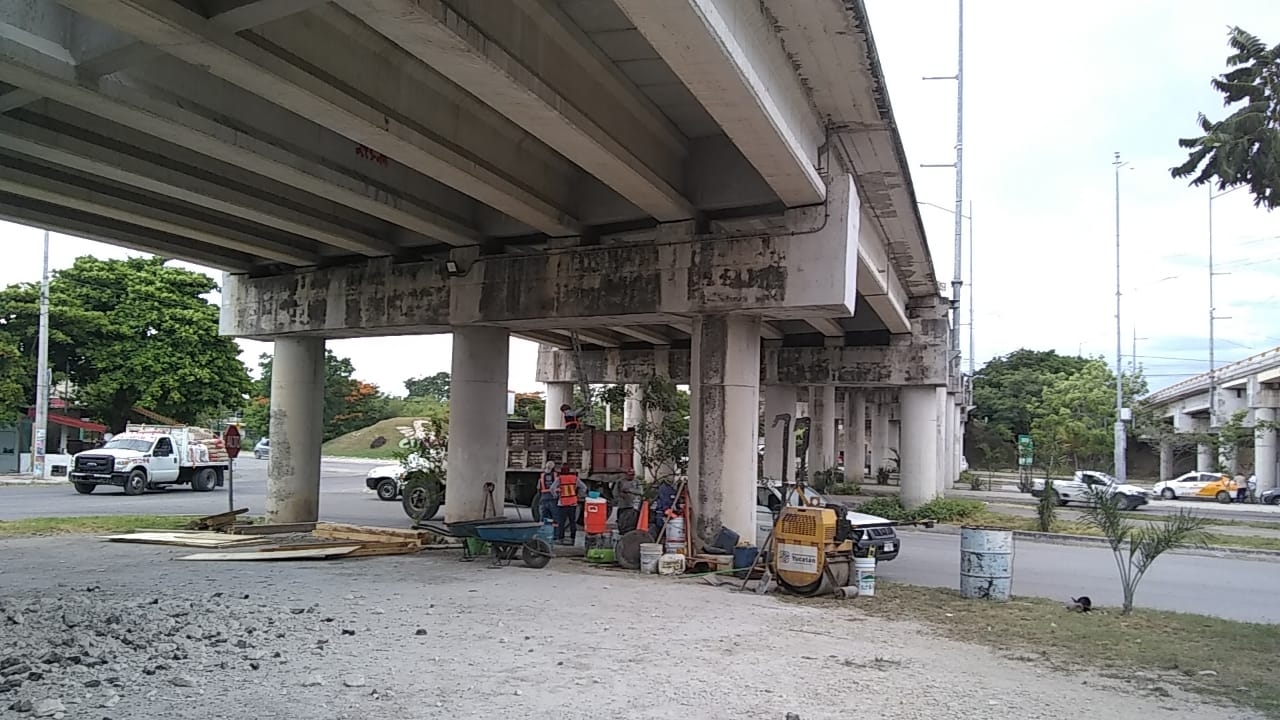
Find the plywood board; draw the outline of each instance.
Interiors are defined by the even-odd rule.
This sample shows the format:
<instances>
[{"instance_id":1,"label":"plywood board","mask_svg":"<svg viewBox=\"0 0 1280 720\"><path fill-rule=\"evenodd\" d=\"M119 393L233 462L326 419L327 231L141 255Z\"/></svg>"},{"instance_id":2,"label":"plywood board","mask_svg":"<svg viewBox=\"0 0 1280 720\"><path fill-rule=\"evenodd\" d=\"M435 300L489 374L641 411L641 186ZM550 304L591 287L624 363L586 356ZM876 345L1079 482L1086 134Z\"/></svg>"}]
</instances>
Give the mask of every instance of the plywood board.
<instances>
[{"instance_id":1,"label":"plywood board","mask_svg":"<svg viewBox=\"0 0 1280 720\"><path fill-rule=\"evenodd\" d=\"M378 537L384 541L421 541L426 539L424 532L405 528L390 528L332 523L316 523L314 534L318 536L344 534Z\"/></svg>"},{"instance_id":2,"label":"plywood board","mask_svg":"<svg viewBox=\"0 0 1280 720\"><path fill-rule=\"evenodd\" d=\"M207 561L211 560L234 561L267 561L282 560L323 559L347 555L358 549L359 545L337 545L331 548L314 548L298 550L285 550L274 552L258 552L200 553L176 558L180 560L186 560Z\"/></svg>"},{"instance_id":3,"label":"plywood board","mask_svg":"<svg viewBox=\"0 0 1280 720\"><path fill-rule=\"evenodd\" d=\"M106 540L113 542L170 545L196 547L235 547L265 542L263 538L231 536L218 533L162 532L141 532L124 535L104 536Z\"/></svg>"},{"instance_id":4,"label":"plywood board","mask_svg":"<svg viewBox=\"0 0 1280 720\"><path fill-rule=\"evenodd\" d=\"M263 535L297 533L305 533L310 532L316 527L316 523L310 522L298 523L269 524L257 525L236 525L229 532L239 535Z\"/></svg>"}]
</instances>

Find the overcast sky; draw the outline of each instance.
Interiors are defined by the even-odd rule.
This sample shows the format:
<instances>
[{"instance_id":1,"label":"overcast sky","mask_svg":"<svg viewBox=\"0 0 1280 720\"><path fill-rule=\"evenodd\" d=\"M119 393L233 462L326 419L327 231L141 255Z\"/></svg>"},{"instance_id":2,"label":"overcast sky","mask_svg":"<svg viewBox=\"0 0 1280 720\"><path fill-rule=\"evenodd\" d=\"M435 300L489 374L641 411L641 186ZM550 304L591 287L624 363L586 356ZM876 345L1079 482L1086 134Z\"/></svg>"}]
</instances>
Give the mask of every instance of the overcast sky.
<instances>
[{"instance_id":1,"label":"overcast sky","mask_svg":"<svg viewBox=\"0 0 1280 720\"><path fill-rule=\"evenodd\" d=\"M1155 388L1208 369L1208 191L1171 179L1167 171L1186 157L1175 141L1195 132L1197 111L1219 120L1225 113L1208 81L1225 67L1227 27L1236 23L1272 44L1280 41L1280 4L1272 0L1105 0L1049 4L1010 0L969 0L965 21L965 198L973 204L977 363L1022 347L1104 355L1115 361L1115 150L1130 164L1120 171L1124 362L1127 367L1136 328L1138 358ZM956 0L868 0L872 25L920 201L953 207L954 177L952 170L919 168L922 163L951 163L955 136L955 83L920 78L955 74ZM1280 216L1255 209L1243 189L1213 202L1216 271L1217 316L1216 350L1220 364L1280 345ZM353 360L358 376L392 393L403 393L403 379L450 369L449 336L334 340L329 347ZM0 284L39 280L41 232L0 222ZM953 216L928 206L921 208L940 281L950 280L953 269ZM76 256L125 257L125 250L55 234L51 266L66 267ZM535 344L512 340L511 389L541 389L534 379ZM245 342L244 360L252 366L268 344Z\"/></svg>"}]
</instances>

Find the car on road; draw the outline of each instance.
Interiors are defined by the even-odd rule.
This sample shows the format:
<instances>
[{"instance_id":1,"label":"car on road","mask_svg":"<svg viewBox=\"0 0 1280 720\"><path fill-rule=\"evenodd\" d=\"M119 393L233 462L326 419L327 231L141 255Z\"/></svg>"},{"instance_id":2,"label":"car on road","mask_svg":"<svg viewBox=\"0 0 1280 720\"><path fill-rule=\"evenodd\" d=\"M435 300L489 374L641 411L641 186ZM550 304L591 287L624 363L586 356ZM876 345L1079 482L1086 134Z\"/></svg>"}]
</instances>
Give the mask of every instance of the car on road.
<instances>
[{"instance_id":1,"label":"car on road","mask_svg":"<svg viewBox=\"0 0 1280 720\"><path fill-rule=\"evenodd\" d=\"M1232 503L1236 495L1237 485L1229 475L1213 472L1192 471L1173 479L1157 483L1154 487L1154 492L1167 500L1183 499L1216 500L1222 504Z\"/></svg>"},{"instance_id":2,"label":"car on road","mask_svg":"<svg viewBox=\"0 0 1280 720\"><path fill-rule=\"evenodd\" d=\"M380 500L391 502L400 498L403 490L403 481L405 473L404 467L399 464L388 464L374 467L367 472L365 482L368 489L375 491Z\"/></svg>"},{"instance_id":3,"label":"car on road","mask_svg":"<svg viewBox=\"0 0 1280 720\"><path fill-rule=\"evenodd\" d=\"M1280 505L1280 487L1264 491L1258 498L1259 503L1274 505Z\"/></svg>"},{"instance_id":4,"label":"car on road","mask_svg":"<svg viewBox=\"0 0 1280 720\"><path fill-rule=\"evenodd\" d=\"M887 562L897 558L901 548L901 542L891 521L880 517L848 510L845 515L855 529L861 531L855 545L855 553L863 557L874 546L876 561ZM757 485L756 532L755 543L758 548L765 548L776 519L776 515L783 505L783 486L775 482L764 481ZM822 506L827 504L826 498L808 487L803 490L804 504ZM786 503L792 505L801 505L795 485L786 485Z\"/></svg>"},{"instance_id":5,"label":"car on road","mask_svg":"<svg viewBox=\"0 0 1280 720\"><path fill-rule=\"evenodd\" d=\"M1052 492L1059 506L1066 506L1069 502L1089 503L1093 492L1119 496L1119 506L1121 510L1134 510L1149 503L1151 492L1139 486L1120 482L1109 474L1099 471L1079 470L1069 479L1054 479L1052 485ZM1031 495L1038 498L1043 497L1045 482L1042 478L1033 480Z\"/></svg>"},{"instance_id":6,"label":"car on road","mask_svg":"<svg viewBox=\"0 0 1280 720\"><path fill-rule=\"evenodd\" d=\"M270 443L269 438L264 437L259 440L254 447L253 454L255 458L260 460L269 458L270 452Z\"/></svg>"}]
</instances>

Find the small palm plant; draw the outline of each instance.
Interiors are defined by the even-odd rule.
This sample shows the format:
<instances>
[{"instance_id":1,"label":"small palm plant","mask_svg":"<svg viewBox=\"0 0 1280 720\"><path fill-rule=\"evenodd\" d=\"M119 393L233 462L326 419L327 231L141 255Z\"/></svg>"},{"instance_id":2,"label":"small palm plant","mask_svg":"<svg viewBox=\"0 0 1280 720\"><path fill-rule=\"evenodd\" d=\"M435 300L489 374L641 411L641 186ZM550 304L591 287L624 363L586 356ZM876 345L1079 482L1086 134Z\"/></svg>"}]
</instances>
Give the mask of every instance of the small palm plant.
<instances>
[{"instance_id":1,"label":"small palm plant","mask_svg":"<svg viewBox=\"0 0 1280 720\"><path fill-rule=\"evenodd\" d=\"M1184 547L1204 547L1211 536L1204 530L1210 523L1208 519L1183 511L1175 515L1164 516L1161 521L1148 523L1129 520L1121 509L1121 495L1115 493L1109 494L1097 489L1090 489L1091 501L1081 512L1082 520L1100 531L1106 538L1114 554L1121 579L1123 598L1122 615L1132 613L1134 596L1141 580L1157 558L1168 550Z\"/></svg>"}]
</instances>

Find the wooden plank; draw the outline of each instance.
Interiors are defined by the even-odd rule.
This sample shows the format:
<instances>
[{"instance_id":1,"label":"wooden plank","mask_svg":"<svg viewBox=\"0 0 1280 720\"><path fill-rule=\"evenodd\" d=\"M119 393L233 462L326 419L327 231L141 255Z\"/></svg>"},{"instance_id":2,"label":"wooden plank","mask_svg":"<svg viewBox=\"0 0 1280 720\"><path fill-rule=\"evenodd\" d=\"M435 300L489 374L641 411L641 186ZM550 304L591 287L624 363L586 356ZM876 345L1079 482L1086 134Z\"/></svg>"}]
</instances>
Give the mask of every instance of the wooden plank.
<instances>
[{"instance_id":1,"label":"wooden plank","mask_svg":"<svg viewBox=\"0 0 1280 720\"><path fill-rule=\"evenodd\" d=\"M316 548L265 553L261 552L201 553L179 557L178 560L195 560L200 561L215 560L238 561L272 561L279 560L324 559L344 556L358 549L359 545L337 545L331 548Z\"/></svg>"},{"instance_id":2,"label":"wooden plank","mask_svg":"<svg viewBox=\"0 0 1280 720\"><path fill-rule=\"evenodd\" d=\"M410 537L335 530L329 530L318 528L312 532L313 537L327 538L365 543L382 543L409 542L421 544L426 540L419 537Z\"/></svg>"},{"instance_id":3,"label":"wooden plank","mask_svg":"<svg viewBox=\"0 0 1280 720\"><path fill-rule=\"evenodd\" d=\"M209 529L234 524L238 516L248 512L248 508L241 508L231 511L202 517L194 520L188 523L187 527L191 529Z\"/></svg>"},{"instance_id":4,"label":"wooden plank","mask_svg":"<svg viewBox=\"0 0 1280 720\"><path fill-rule=\"evenodd\" d=\"M318 542L314 543L304 543L273 545L271 546L258 548L256 552L279 552L306 549L327 548L341 547L356 544L349 542ZM364 547L364 544L360 544L359 547Z\"/></svg>"},{"instance_id":5,"label":"wooden plank","mask_svg":"<svg viewBox=\"0 0 1280 720\"><path fill-rule=\"evenodd\" d=\"M214 533L208 533L203 535L196 533L157 533L153 532L123 535L105 536L104 539L113 542L168 545L195 547L235 547L266 542L263 538L243 538Z\"/></svg>"},{"instance_id":6,"label":"wooden plank","mask_svg":"<svg viewBox=\"0 0 1280 720\"><path fill-rule=\"evenodd\" d=\"M402 528L390 528L371 526L365 526L322 522L317 524L315 529L318 531L351 533L365 535L391 537L404 540L422 540L422 531Z\"/></svg>"},{"instance_id":7,"label":"wooden plank","mask_svg":"<svg viewBox=\"0 0 1280 720\"><path fill-rule=\"evenodd\" d=\"M230 529L230 533L241 535L262 535L296 533L309 533L316 527L316 523L305 522L301 523L267 524L259 525L236 525Z\"/></svg>"},{"instance_id":8,"label":"wooden plank","mask_svg":"<svg viewBox=\"0 0 1280 720\"><path fill-rule=\"evenodd\" d=\"M359 549L349 554L347 557L368 557L413 554L419 552L422 548L418 544L384 544L383 545L373 544L364 545Z\"/></svg>"}]
</instances>

